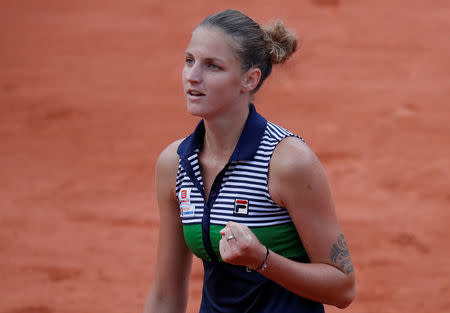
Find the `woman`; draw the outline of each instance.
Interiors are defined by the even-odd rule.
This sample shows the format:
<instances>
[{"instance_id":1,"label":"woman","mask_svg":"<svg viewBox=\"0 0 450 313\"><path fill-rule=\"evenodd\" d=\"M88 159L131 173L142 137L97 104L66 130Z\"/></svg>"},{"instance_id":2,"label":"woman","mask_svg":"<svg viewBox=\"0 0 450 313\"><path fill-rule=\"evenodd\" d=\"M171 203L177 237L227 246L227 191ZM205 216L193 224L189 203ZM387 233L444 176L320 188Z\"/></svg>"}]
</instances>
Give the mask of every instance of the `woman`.
<instances>
[{"instance_id":1,"label":"woman","mask_svg":"<svg viewBox=\"0 0 450 313\"><path fill-rule=\"evenodd\" d=\"M204 265L204 283L200 312L266 312L275 313L304 312L323 312L322 302L344 308L351 303L355 294L354 272L345 239L339 227L327 178L319 161L300 137L266 120L256 112L251 100L271 71L273 64L283 63L296 49L297 42L294 35L285 30L281 22L263 29L250 18L238 11L228 10L207 17L194 31L185 53L186 60L182 75L188 113L203 118L191 135L168 146L158 158L156 173L156 185L160 219L160 230L157 265L153 284L144 309L145 313L185 312L186 308L192 253L201 258Z\"/></svg>"}]
</instances>

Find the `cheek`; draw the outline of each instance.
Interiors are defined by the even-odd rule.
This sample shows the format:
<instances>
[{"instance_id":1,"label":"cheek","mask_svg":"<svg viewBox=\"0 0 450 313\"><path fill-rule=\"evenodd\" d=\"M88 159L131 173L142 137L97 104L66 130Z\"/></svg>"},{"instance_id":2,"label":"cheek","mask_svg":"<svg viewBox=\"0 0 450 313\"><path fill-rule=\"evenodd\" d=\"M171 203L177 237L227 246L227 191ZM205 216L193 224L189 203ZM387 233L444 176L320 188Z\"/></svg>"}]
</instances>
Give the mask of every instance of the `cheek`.
<instances>
[{"instance_id":1,"label":"cheek","mask_svg":"<svg viewBox=\"0 0 450 313\"><path fill-rule=\"evenodd\" d=\"M213 80L215 81L210 81L210 87L213 88L218 91L219 91L220 89L221 93L231 94L229 95L238 94L240 91L242 86L241 81L237 76L236 78L233 74L233 76L221 77L216 77L218 78Z\"/></svg>"},{"instance_id":2,"label":"cheek","mask_svg":"<svg viewBox=\"0 0 450 313\"><path fill-rule=\"evenodd\" d=\"M181 73L181 77L183 85L185 84L186 80L186 75L187 73L186 66L184 66Z\"/></svg>"}]
</instances>

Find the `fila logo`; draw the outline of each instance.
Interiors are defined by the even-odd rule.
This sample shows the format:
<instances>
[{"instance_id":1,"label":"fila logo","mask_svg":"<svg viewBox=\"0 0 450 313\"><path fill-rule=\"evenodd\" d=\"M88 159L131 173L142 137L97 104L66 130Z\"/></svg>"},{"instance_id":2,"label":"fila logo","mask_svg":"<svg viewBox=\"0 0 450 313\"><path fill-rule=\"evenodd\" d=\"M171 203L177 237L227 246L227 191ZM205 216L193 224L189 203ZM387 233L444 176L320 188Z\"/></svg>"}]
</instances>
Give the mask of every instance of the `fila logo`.
<instances>
[{"instance_id":1,"label":"fila logo","mask_svg":"<svg viewBox=\"0 0 450 313\"><path fill-rule=\"evenodd\" d=\"M235 199L234 212L232 213L239 215L248 215L248 200L241 199Z\"/></svg>"}]
</instances>

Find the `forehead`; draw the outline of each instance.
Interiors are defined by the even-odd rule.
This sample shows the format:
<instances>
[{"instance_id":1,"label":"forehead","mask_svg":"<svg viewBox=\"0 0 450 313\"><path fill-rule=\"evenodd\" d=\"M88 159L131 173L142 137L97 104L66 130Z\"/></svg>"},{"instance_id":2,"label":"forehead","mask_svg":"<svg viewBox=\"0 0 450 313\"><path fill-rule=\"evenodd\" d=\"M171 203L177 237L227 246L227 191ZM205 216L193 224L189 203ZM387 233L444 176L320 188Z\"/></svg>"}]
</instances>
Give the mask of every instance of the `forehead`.
<instances>
[{"instance_id":1,"label":"forehead","mask_svg":"<svg viewBox=\"0 0 450 313\"><path fill-rule=\"evenodd\" d=\"M217 58L226 61L237 61L232 44L232 38L224 33L222 30L216 27L200 26L194 30L189 44L185 52L201 58Z\"/></svg>"}]
</instances>

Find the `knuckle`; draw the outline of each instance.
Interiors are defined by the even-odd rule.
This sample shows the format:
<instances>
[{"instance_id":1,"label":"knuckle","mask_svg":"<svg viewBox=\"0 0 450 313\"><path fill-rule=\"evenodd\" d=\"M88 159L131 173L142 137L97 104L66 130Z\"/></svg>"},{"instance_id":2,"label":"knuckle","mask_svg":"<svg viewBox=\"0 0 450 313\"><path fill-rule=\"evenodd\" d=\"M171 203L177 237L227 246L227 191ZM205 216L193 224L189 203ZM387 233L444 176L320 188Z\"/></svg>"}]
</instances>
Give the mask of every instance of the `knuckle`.
<instances>
[{"instance_id":1,"label":"knuckle","mask_svg":"<svg viewBox=\"0 0 450 313\"><path fill-rule=\"evenodd\" d=\"M244 238L246 239L242 240L241 250L246 251L248 251L251 245L251 240L250 242L249 238Z\"/></svg>"}]
</instances>

